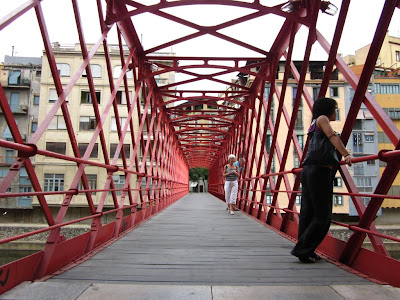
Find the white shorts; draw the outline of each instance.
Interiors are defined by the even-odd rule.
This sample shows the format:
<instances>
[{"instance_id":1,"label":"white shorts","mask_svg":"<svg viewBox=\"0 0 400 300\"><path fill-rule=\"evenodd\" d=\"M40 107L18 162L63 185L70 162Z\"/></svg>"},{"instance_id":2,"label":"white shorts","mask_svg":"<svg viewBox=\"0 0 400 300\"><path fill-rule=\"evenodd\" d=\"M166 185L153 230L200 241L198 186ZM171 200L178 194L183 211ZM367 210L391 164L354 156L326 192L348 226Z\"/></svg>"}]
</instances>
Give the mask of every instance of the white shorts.
<instances>
[{"instance_id":1,"label":"white shorts","mask_svg":"<svg viewBox=\"0 0 400 300\"><path fill-rule=\"evenodd\" d=\"M225 191L225 199L227 204L236 204L236 202L238 191L238 181L234 180L236 181L225 181L224 189Z\"/></svg>"}]
</instances>

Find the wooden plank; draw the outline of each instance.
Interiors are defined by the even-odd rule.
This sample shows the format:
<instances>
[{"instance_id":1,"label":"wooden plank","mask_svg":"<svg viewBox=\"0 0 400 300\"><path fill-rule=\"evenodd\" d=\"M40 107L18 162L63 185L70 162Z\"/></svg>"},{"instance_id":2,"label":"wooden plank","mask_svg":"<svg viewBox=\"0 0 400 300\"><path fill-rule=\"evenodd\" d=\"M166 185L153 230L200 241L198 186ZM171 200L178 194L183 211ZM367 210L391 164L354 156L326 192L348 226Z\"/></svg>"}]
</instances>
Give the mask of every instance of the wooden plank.
<instances>
[{"instance_id":1,"label":"wooden plank","mask_svg":"<svg viewBox=\"0 0 400 300\"><path fill-rule=\"evenodd\" d=\"M347 272L325 261L321 261L314 264L303 264L290 254L293 243L239 212L232 216L227 213L225 204L209 194L190 194L180 200L85 262L72 269L50 279L54 281L79 281L96 283L107 281L113 282L136 283L210 284L239 285L328 285L334 283L371 284L366 280Z\"/></svg>"}]
</instances>

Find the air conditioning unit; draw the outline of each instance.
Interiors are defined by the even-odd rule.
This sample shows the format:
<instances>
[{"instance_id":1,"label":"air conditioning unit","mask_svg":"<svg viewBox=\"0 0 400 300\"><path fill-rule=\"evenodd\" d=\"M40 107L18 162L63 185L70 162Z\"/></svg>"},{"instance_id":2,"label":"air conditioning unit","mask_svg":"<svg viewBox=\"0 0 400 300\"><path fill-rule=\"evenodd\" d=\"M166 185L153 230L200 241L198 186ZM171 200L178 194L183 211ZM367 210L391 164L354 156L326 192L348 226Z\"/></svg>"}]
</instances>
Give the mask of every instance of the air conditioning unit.
<instances>
[{"instance_id":1,"label":"air conditioning unit","mask_svg":"<svg viewBox=\"0 0 400 300\"><path fill-rule=\"evenodd\" d=\"M20 105L20 108L21 110L26 112L27 110L28 112L28 105Z\"/></svg>"}]
</instances>

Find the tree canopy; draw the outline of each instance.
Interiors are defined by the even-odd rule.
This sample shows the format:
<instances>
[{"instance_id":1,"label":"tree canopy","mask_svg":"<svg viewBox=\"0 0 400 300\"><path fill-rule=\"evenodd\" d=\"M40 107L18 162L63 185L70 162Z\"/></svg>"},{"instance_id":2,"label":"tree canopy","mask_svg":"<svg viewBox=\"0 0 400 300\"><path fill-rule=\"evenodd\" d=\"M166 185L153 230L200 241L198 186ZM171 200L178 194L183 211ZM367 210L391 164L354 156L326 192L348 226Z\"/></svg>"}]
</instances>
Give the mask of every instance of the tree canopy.
<instances>
[{"instance_id":1,"label":"tree canopy","mask_svg":"<svg viewBox=\"0 0 400 300\"><path fill-rule=\"evenodd\" d=\"M189 170L189 180L192 181L199 181L200 177L201 178L208 180L209 170L205 168L193 168Z\"/></svg>"}]
</instances>

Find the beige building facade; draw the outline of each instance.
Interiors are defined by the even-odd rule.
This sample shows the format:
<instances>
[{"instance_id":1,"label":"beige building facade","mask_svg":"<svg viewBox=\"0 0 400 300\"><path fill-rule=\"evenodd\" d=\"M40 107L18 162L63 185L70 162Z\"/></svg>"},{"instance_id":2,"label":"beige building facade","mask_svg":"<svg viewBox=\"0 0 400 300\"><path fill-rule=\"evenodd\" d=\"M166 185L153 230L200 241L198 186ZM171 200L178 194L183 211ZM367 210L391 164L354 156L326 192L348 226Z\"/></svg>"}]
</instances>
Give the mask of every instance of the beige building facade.
<instances>
[{"instance_id":1,"label":"beige building facade","mask_svg":"<svg viewBox=\"0 0 400 300\"><path fill-rule=\"evenodd\" d=\"M400 69L400 38L398 37L390 36L387 32L386 34L376 64L377 68L378 67L389 69ZM370 48L370 44L355 51L355 55L348 55L344 58L347 64L360 65L364 65Z\"/></svg>"},{"instance_id":2,"label":"beige building facade","mask_svg":"<svg viewBox=\"0 0 400 300\"><path fill-rule=\"evenodd\" d=\"M81 157L85 152L97 126L87 78L85 71L72 88L66 99L74 133ZM60 191L69 189L77 171L76 163L45 156L37 156L36 171L44 191ZM60 109L52 120L38 143L38 148L74 157L73 151L63 115ZM52 46L62 84L64 88L83 62L79 44L68 46L62 46L57 43ZM100 115L102 114L111 97L111 93L103 47L101 47L90 62ZM39 127L58 98L54 85L46 55L44 52L40 98ZM112 161L119 141L115 116L112 107L103 125L104 138L106 142L107 155L110 162ZM87 165L85 171L90 189L103 189L107 178L107 172L105 168ZM127 98L125 94L123 85L120 85L116 96L119 116L121 127L123 127L128 118ZM121 63L118 47L109 46L114 83L121 74ZM105 159L99 137L98 138L88 160L99 163L104 163ZM133 143L128 125L128 130L123 140L124 148L128 166L133 149ZM125 173L117 172L112 175L115 189L123 189L125 182ZM72 198L71 206L87 206L86 194L81 194ZM129 97L132 102L135 89L132 70L127 73ZM60 204L66 195L52 195L45 197L50 204ZM155 79L158 83L165 84L171 83L175 80L168 73ZM138 116L136 106L133 115L134 133L138 130ZM92 192L93 203L98 204L103 192ZM130 181L131 188L136 188L141 185L133 174ZM113 205L111 193L107 193L105 205L109 206ZM123 167L121 153L116 163L119 167ZM144 100L141 99L142 112ZM171 53L164 53L164 55L174 55ZM139 154L144 149L139 148ZM83 189L81 183L78 189ZM117 195L122 191L116 191ZM124 202L128 203L128 197ZM143 159L140 154L139 159Z\"/></svg>"},{"instance_id":3,"label":"beige building facade","mask_svg":"<svg viewBox=\"0 0 400 300\"><path fill-rule=\"evenodd\" d=\"M337 70L333 73L329 88L325 96L333 98L337 101L339 110L337 121L331 123L335 131L340 132L346 119L345 108L344 78ZM289 116L287 121L282 115L277 140L281 152L283 152L287 138L288 126L292 112L293 104L297 91L297 82L293 77L288 81L284 102L284 106ZM305 87L312 99L316 99L318 96L323 76L325 62L321 61L310 61L309 68L306 75ZM297 117L294 131L302 149L306 142L308 129L312 120L312 116L311 107L308 106L303 94L301 103ZM334 195L333 204L333 213L340 214L349 214L349 197L342 195ZM300 161L292 142L285 167L285 170L290 170L299 166ZM340 193L347 191L341 178L339 173L337 173L334 182L334 192ZM279 62L277 77L277 84L279 89L281 89L283 81L285 62ZM273 122L275 124L279 104L274 94L271 114ZM278 199L280 207L287 207L289 199L287 193L279 193ZM275 152L271 169L271 173L279 172L280 162ZM266 147L268 154L271 148L272 136L268 129L266 143ZM254 78L250 75L246 82L243 78L239 78L238 82L250 86ZM257 152L263 160L262 166L266 166L267 163L261 155L261 145L257 142ZM271 205L273 197L272 193L267 192L265 202ZM289 184L293 188L295 177L293 174L288 174ZM301 195L298 194L296 201L297 210L300 211ZM267 100L270 90L270 86L266 84L264 96ZM299 71L301 67L301 62L296 61L295 64ZM261 120L265 124L266 117L263 110ZM256 192L257 200L260 202L261 192ZM281 182L280 190L285 190L285 184ZM256 168L253 168L253 172L252 176L256 176ZM258 98L255 103L255 107L259 107ZM254 124L253 133L255 132L256 124ZM271 188L268 183L267 190ZM275 183L277 176L274 176Z\"/></svg>"}]
</instances>

